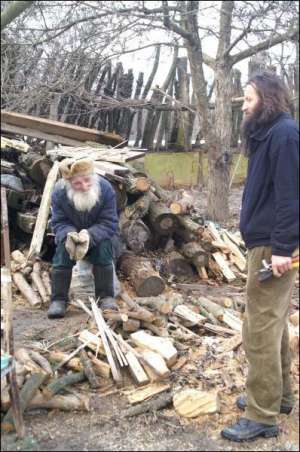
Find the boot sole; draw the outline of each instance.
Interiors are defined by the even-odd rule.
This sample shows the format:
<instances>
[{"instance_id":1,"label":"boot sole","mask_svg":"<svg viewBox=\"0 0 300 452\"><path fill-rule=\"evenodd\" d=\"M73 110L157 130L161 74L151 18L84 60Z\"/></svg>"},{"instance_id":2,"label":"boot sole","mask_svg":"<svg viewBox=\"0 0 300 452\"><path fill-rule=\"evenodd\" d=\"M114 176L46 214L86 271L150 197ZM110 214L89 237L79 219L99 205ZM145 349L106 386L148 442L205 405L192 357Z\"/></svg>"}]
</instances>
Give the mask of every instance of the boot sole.
<instances>
[{"instance_id":1,"label":"boot sole","mask_svg":"<svg viewBox=\"0 0 300 452\"><path fill-rule=\"evenodd\" d=\"M273 427L275 428L271 428L266 431L258 433L254 436L246 438L238 438L234 435L229 433L224 433L222 430L221 434L223 438L236 442L249 442L254 441L259 438L262 437L267 438L276 437L279 435L279 431L277 427Z\"/></svg>"}]
</instances>

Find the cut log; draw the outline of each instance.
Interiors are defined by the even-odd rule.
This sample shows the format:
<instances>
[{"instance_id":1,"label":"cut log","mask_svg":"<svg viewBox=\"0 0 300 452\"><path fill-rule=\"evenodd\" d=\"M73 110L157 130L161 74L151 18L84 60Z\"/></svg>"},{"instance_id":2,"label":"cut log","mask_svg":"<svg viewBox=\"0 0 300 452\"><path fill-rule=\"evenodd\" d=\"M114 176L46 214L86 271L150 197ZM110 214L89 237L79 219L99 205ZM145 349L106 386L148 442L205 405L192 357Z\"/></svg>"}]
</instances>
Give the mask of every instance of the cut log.
<instances>
[{"instance_id":1,"label":"cut log","mask_svg":"<svg viewBox=\"0 0 300 452\"><path fill-rule=\"evenodd\" d=\"M36 373L29 378L24 385L20 392L20 405L22 414L27 407L34 396L38 389L47 377L46 373ZM1 428L6 432L14 431L14 424L12 412L12 408L10 408L3 420L1 424Z\"/></svg>"},{"instance_id":2,"label":"cut log","mask_svg":"<svg viewBox=\"0 0 300 452\"><path fill-rule=\"evenodd\" d=\"M180 305L175 307L174 312L177 316L184 320L191 326L199 325L205 322L206 318L202 315L198 314L184 305Z\"/></svg>"},{"instance_id":3,"label":"cut log","mask_svg":"<svg viewBox=\"0 0 300 452\"><path fill-rule=\"evenodd\" d=\"M21 292L25 299L29 302L31 306L38 308L41 306L42 302L41 300L28 283L22 273L18 272L14 272L12 276L14 282L19 291Z\"/></svg>"},{"instance_id":4,"label":"cut log","mask_svg":"<svg viewBox=\"0 0 300 452\"><path fill-rule=\"evenodd\" d=\"M49 375L53 375L53 371L47 359L35 350L29 350L29 355L45 372Z\"/></svg>"},{"instance_id":5,"label":"cut log","mask_svg":"<svg viewBox=\"0 0 300 452\"><path fill-rule=\"evenodd\" d=\"M163 260L162 267L163 272L169 275L183 276L188 277L192 277L194 274L193 270L190 264L180 253L176 251L172 251L169 255L168 253Z\"/></svg>"},{"instance_id":6,"label":"cut log","mask_svg":"<svg viewBox=\"0 0 300 452\"><path fill-rule=\"evenodd\" d=\"M42 369L40 365L33 361L28 350L24 348L20 348L15 351L15 358L21 363L22 363L27 371L33 374L38 373L38 374L43 373L47 376L49 376L49 372L44 371L44 369Z\"/></svg>"},{"instance_id":7,"label":"cut log","mask_svg":"<svg viewBox=\"0 0 300 452\"><path fill-rule=\"evenodd\" d=\"M137 201L136 201L132 204L126 207L120 216L120 227L128 221L131 220L137 220L143 218L147 213L149 209L150 205L150 197L147 195L142 195L144 196L139 197Z\"/></svg>"},{"instance_id":8,"label":"cut log","mask_svg":"<svg viewBox=\"0 0 300 452\"><path fill-rule=\"evenodd\" d=\"M84 371L80 371L82 372L70 373L62 377L56 379L49 384L48 383L47 387L43 389L43 395L45 399L49 400L56 394L62 390L66 387L74 384L82 382L86 380L86 375Z\"/></svg>"},{"instance_id":9,"label":"cut log","mask_svg":"<svg viewBox=\"0 0 300 452\"><path fill-rule=\"evenodd\" d=\"M152 336L141 330L137 332L131 334L130 336L133 342L138 346L154 351L158 353L165 359L168 366L172 366L176 362L177 358L177 351L173 345L171 340L167 338L156 337Z\"/></svg>"},{"instance_id":10,"label":"cut log","mask_svg":"<svg viewBox=\"0 0 300 452\"><path fill-rule=\"evenodd\" d=\"M148 322L153 322L155 319L155 315L147 309L138 305L137 303L133 301L125 291L123 291L120 295L122 299L126 304L129 309L127 313L128 317Z\"/></svg>"},{"instance_id":11,"label":"cut log","mask_svg":"<svg viewBox=\"0 0 300 452\"><path fill-rule=\"evenodd\" d=\"M217 394L211 394L194 389L189 388L181 391L175 394L173 398L173 404L176 411L178 415L188 418L192 418L196 417L200 415L211 414L216 413L220 411L220 406L219 399Z\"/></svg>"},{"instance_id":12,"label":"cut log","mask_svg":"<svg viewBox=\"0 0 300 452\"><path fill-rule=\"evenodd\" d=\"M51 282L49 274L47 271L43 271L41 275L44 286L46 290L46 292L49 298L51 295Z\"/></svg>"},{"instance_id":13,"label":"cut log","mask_svg":"<svg viewBox=\"0 0 300 452\"><path fill-rule=\"evenodd\" d=\"M151 232L147 225L140 219L135 220L131 220L124 222L122 220L122 215L121 213L120 228L122 237L129 250L133 251L133 252L138 254L143 252L149 248L151 242L152 236Z\"/></svg>"},{"instance_id":14,"label":"cut log","mask_svg":"<svg viewBox=\"0 0 300 452\"><path fill-rule=\"evenodd\" d=\"M48 175L45 185L41 202L37 218L36 220L34 232L32 238L28 256L27 258L28 260L34 256L38 256L41 250L43 242L44 236L45 231L47 226L50 209L51 197L53 190L55 184L58 176L59 170L59 162L55 162Z\"/></svg>"},{"instance_id":15,"label":"cut log","mask_svg":"<svg viewBox=\"0 0 300 452\"><path fill-rule=\"evenodd\" d=\"M94 351L96 351L96 354L100 353L101 355L106 356L106 353L101 339L95 334L94 334L87 330L82 330L84 331L81 331L78 337L81 342L86 343L87 343L87 347Z\"/></svg>"},{"instance_id":16,"label":"cut log","mask_svg":"<svg viewBox=\"0 0 300 452\"><path fill-rule=\"evenodd\" d=\"M167 296L163 294L162 294L155 297L139 297L135 298L135 302L136 301L138 305L145 306L158 311L162 314L169 314L173 309L173 304L171 298L167 298Z\"/></svg>"},{"instance_id":17,"label":"cut log","mask_svg":"<svg viewBox=\"0 0 300 452\"><path fill-rule=\"evenodd\" d=\"M57 395L48 400L43 396L41 392L38 392L31 401L28 406L29 409L57 409L63 411L89 411L90 401L90 397L86 395L81 394L80 396L75 394L61 395Z\"/></svg>"},{"instance_id":18,"label":"cut log","mask_svg":"<svg viewBox=\"0 0 300 452\"><path fill-rule=\"evenodd\" d=\"M217 319L222 320L225 311L223 307L216 303L205 297L200 297L196 299L193 299L193 303L196 304L196 300L198 305L199 302L199 306L203 307Z\"/></svg>"},{"instance_id":19,"label":"cut log","mask_svg":"<svg viewBox=\"0 0 300 452\"><path fill-rule=\"evenodd\" d=\"M131 405L133 405L142 402L149 399L154 396L170 389L170 385L168 384L158 383L154 383L145 387L129 391L124 392L128 396L128 400Z\"/></svg>"},{"instance_id":20,"label":"cut log","mask_svg":"<svg viewBox=\"0 0 300 452\"><path fill-rule=\"evenodd\" d=\"M83 366L79 358L75 357L74 357L65 363L65 367L74 371L79 372L83 371ZM50 362L59 363L65 361L68 356L67 353L62 352L58 351L51 351L49 355L49 358Z\"/></svg>"},{"instance_id":21,"label":"cut log","mask_svg":"<svg viewBox=\"0 0 300 452\"><path fill-rule=\"evenodd\" d=\"M225 243L230 250L233 256L233 261L234 263L241 272L244 272L246 268L246 260L244 256L237 245L234 243L232 241L228 235L227 231L225 229L222 234L222 238Z\"/></svg>"},{"instance_id":22,"label":"cut log","mask_svg":"<svg viewBox=\"0 0 300 452\"><path fill-rule=\"evenodd\" d=\"M178 225L178 221L177 216L173 214L170 210L164 203L160 202L156 202L152 201L149 208L149 220L152 225L154 229L158 234L163 236L165 235L169 235L177 229Z\"/></svg>"},{"instance_id":23,"label":"cut log","mask_svg":"<svg viewBox=\"0 0 300 452\"><path fill-rule=\"evenodd\" d=\"M160 295L163 291L165 287L165 284L162 278L160 277L158 272L154 270L149 260L136 256L127 254L120 257L120 269L129 279L136 291L137 295L143 297Z\"/></svg>"},{"instance_id":24,"label":"cut log","mask_svg":"<svg viewBox=\"0 0 300 452\"><path fill-rule=\"evenodd\" d=\"M133 417L134 416L149 412L155 412L159 410L169 406L172 402L172 396L170 392L168 392L160 395L154 399L145 402L135 406L133 406L124 411L121 416L123 418Z\"/></svg>"},{"instance_id":25,"label":"cut log","mask_svg":"<svg viewBox=\"0 0 300 452\"><path fill-rule=\"evenodd\" d=\"M231 282L236 279L236 277L229 267L227 263L224 258L220 252L215 252L214 254L213 252L213 257L218 265L219 265L220 270L225 278L228 282Z\"/></svg>"},{"instance_id":26,"label":"cut log","mask_svg":"<svg viewBox=\"0 0 300 452\"><path fill-rule=\"evenodd\" d=\"M138 177L130 176L126 176L124 181L126 187L126 191L133 194L142 193L149 191L151 185L150 182L147 177L137 176Z\"/></svg>"},{"instance_id":27,"label":"cut log","mask_svg":"<svg viewBox=\"0 0 300 452\"><path fill-rule=\"evenodd\" d=\"M188 214L193 210L195 201L192 196L186 193L184 193L181 199L177 201L173 201L170 205L170 210L173 214L178 215L183 215Z\"/></svg>"}]
</instances>

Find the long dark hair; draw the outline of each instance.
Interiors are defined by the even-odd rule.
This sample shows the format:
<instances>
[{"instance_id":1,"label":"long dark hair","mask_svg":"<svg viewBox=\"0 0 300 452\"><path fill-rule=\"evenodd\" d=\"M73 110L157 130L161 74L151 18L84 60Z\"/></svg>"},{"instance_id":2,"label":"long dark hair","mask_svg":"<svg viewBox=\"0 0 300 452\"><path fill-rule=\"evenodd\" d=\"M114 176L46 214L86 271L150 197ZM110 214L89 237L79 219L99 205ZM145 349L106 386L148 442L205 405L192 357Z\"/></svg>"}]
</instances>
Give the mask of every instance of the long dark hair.
<instances>
[{"instance_id":1,"label":"long dark hair","mask_svg":"<svg viewBox=\"0 0 300 452\"><path fill-rule=\"evenodd\" d=\"M258 108L250 118L244 118L241 129L242 147L244 153L248 156L251 154L251 136L254 131L263 125L270 122L280 113L287 112L293 115L294 111L294 107L287 87L281 78L272 72L263 71L263 72L254 74L248 80L247 85L251 85L255 90L260 100Z\"/></svg>"},{"instance_id":2,"label":"long dark hair","mask_svg":"<svg viewBox=\"0 0 300 452\"><path fill-rule=\"evenodd\" d=\"M257 73L250 77L247 84L249 84L253 86L261 100L261 111L258 120L259 123L266 123L273 119L278 113L285 112L294 113L294 109L287 86L281 78L272 72L265 71L261 73Z\"/></svg>"}]
</instances>

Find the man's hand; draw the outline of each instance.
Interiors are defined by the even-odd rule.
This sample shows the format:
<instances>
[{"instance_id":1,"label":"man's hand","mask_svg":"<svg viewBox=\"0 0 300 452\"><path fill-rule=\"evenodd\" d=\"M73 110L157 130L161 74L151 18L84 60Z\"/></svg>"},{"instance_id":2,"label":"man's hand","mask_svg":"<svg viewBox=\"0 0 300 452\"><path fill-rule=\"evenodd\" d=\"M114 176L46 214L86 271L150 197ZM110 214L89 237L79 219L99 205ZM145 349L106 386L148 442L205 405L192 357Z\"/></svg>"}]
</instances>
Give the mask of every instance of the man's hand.
<instances>
[{"instance_id":1,"label":"man's hand","mask_svg":"<svg viewBox=\"0 0 300 452\"><path fill-rule=\"evenodd\" d=\"M83 259L87 252L89 248L90 238L89 234L87 230L83 229L78 234L78 244L76 245L75 256L75 260L79 260Z\"/></svg>"},{"instance_id":2,"label":"man's hand","mask_svg":"<svg viewBox=\"0 0 300 452\"><path fill-rule=\"evenodd\" d=\"M71 260L76 260L76 254L75 256L76 251L76 247L79 239L78 233L74 231L67 233L67 238L65 243L65 247L69 255Z\"/></svg>"},{"instance_id":3,"label":"man's hand","mask_svg":"<svg viewBox=\"0 0 300 452\"><path fill-rule=\"evenodd\" d=\"M280 277L287 271L292 269L292 258L290 257L272 255L271 262L272 266L272 270L275 277Z\"/></svg>"}]
</instances>

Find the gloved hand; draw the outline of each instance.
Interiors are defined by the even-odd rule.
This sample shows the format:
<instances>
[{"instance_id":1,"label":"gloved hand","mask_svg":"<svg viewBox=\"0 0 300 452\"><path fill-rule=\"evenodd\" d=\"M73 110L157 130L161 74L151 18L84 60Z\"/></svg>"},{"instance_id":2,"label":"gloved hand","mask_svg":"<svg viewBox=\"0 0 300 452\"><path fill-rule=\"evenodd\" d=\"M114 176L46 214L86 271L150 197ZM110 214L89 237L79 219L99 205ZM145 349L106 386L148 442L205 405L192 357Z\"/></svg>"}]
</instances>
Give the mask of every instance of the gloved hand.
<instances>
[{"instance_id":1,"label":"gloved hand","mask_svg":"<svg viewBox=\"0 0 300 452\"><path fill-rule=\"evenodd\" d=\"M65 247L69 255L71 260L76 260L75 254L76 250L76 246L78 242L79 238L78 233L74 231L73 232L69 232L67 235L67 238L65 243Z\"/></svg>"},{"instance_id":2,"label":"gloved hand","mask_svg":"<svg viewBox=\"0 0 300 452\"><path fill-rule=\"evenodd\" d=\"M90 237L88 232L85 228L78 233L77 243L75 251L75 258L76 260L80 260L84 258L89 249Z\"/></svg>"}]
</instances>

